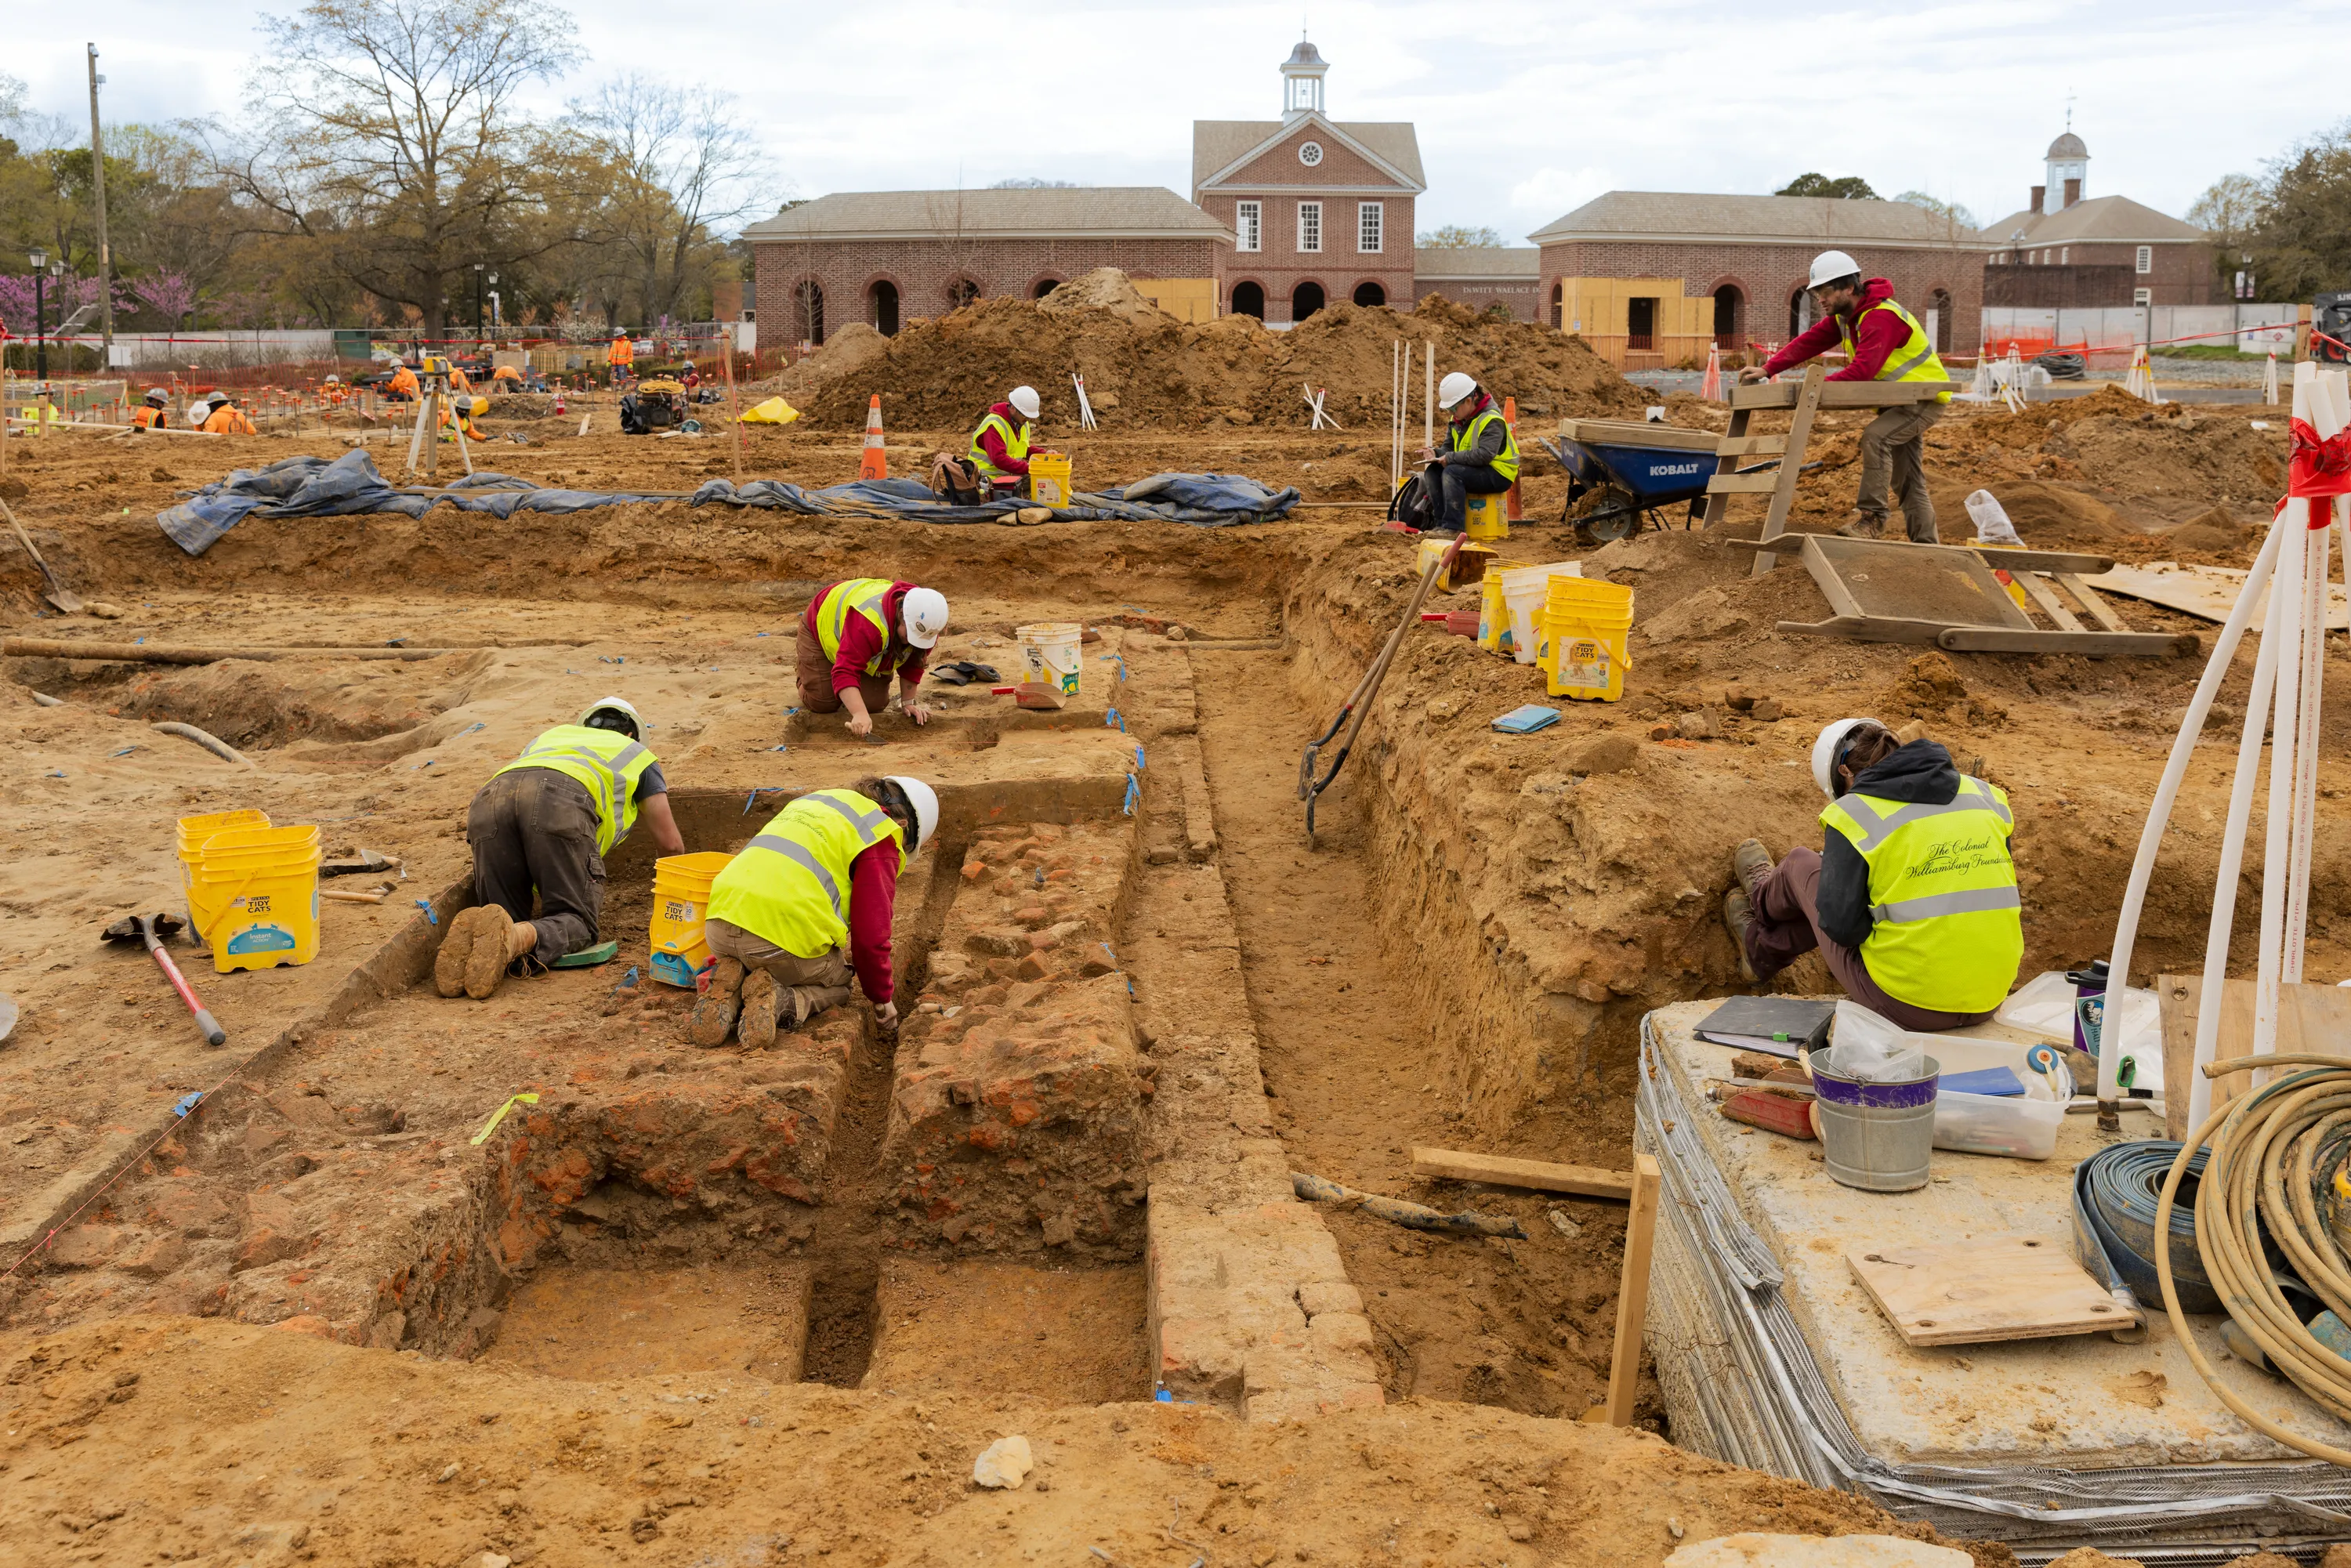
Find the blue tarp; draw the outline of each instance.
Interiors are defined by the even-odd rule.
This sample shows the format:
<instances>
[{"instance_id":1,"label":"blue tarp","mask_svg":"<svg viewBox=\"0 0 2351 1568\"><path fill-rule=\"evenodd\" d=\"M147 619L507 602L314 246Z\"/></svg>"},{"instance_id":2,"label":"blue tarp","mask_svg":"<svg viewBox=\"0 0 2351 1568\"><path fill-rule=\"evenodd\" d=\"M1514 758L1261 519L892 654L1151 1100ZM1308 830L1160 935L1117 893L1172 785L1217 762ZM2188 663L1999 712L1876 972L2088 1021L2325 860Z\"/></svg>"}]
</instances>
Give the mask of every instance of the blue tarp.
<instances>
[{"instance_id":1,"label":"blue tarp","mask_svg":"<svg viewBox=\"0 0 2351 1568\"><path fill-rule=\"evenodd\" d=\"M784 481L760 480L740 486L713 478L691 493L607 492L542 488L527 479L480 470L444 488L394 486L383 479L367 451L356 448L331 461L315 456L294 456L259 470L237 470L156 516L162 531L191 556L200 555L249 515L273 518L390 513L416 517L438 504L507 517L520 510L563 515L596 507L681 500L696 507L714 504L778 509L810 516L891 517L944 524L995 522L1024 508L1025 503L1003 500L962 507L937 503L925 485L911 479L862 481L813 491ZM1155 520L1213 527L1260 522L1286 515L1301 498L1295 487L1275 490L1238 476L1163 474L1125 487L1077 495L1071 507L1050 509L1055 521Z\"/></svg>"}]
</instances>

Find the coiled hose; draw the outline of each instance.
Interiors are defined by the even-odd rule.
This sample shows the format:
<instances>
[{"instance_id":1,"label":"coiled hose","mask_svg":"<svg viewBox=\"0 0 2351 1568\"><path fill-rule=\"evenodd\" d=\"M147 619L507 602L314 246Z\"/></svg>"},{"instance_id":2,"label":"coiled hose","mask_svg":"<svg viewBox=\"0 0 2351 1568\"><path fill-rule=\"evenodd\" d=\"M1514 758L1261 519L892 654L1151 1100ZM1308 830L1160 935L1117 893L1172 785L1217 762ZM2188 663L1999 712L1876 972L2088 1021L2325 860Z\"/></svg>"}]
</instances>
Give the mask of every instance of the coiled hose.
<instances>
[{"instance_id":1,"label":"coiled hose","mask_svg":"<svg viewBox=\"0 0 2351 1568\"><path fill-rule=\"evenodd\" d=\"M2214 1111L2184 1143L2167 1175L2157 1207L2154 1234L2168 1235L2176 1197L2196 1149L2210 1147L2194 1202L2196 1240L2203 1265L2228 1313L2275 1368L2330 1414L2351 1422L2351 1363L2311 1334L2289 1303L2262 1258L2262 1222L2311 1291L2339 1316L2351 1321L2351 1264L2315 1207L2313 1181L2332 1174L2318 1166L2322 1145L2338 1159L2342 1137L2351 1131L2351 1061L2312 1054L2271 1054L2214 1062L2202 1070L2211 1078L2258 1069L2278 1070L2278 1076ZM2217 1377L2189 1330L2173 1276L2169 1247L2153 1251L2165 1307L2181 1345L2208 1385L2238 1417L2281 1444L2340 1466L2351 1467L2351 1451L2296 1434L2250 1406Z\"/></svg>"}]
</instances>

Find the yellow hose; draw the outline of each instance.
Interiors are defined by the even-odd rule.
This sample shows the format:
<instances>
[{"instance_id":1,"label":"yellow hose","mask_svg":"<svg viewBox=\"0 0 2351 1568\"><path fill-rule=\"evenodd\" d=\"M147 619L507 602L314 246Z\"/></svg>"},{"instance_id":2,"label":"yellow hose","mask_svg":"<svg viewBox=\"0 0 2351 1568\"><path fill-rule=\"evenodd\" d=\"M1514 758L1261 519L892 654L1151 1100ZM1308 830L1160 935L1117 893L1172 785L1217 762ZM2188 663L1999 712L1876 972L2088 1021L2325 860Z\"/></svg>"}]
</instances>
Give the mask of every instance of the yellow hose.
<instances>
[{"instance_id":1,"label":"yellow hose","mask_svg":"<svg viewBox=\"0 0 2351 1568\"><path fill-rule=\"evenodd\" d=\"M2184 1142L2165 1180L2158 1204L2153 1234L2167 1237L2178 1191L2195 1150L2209 1145L2210 1155L2194 1204L2197 1242L2206 1272L2231 1316L2276 1368L2329 1413L2351 1422L2351 1364L2305 1330L2262 1261L2261 1219L2313 1291L2346 1322L2351 1322L2351 1264L2315 1210L2311 1193L2314 1152L2331 1129L2351 1120L2351 1060L2310 1054L2273 1054L2215 1062L2202 1069L2210 1078L2260 1069L2295 1069L2219 1108ZM2258 1431L2304 1454L2351 1469L2351 1451L2295 1434L2253 1409L2219 1380L2191 1333L2174 1284L2168 1247L2157 1246L2155 1256L2164 1301L2173 1330L2198 1372L2224 1405Z\"/></svg>"}]
</instances>

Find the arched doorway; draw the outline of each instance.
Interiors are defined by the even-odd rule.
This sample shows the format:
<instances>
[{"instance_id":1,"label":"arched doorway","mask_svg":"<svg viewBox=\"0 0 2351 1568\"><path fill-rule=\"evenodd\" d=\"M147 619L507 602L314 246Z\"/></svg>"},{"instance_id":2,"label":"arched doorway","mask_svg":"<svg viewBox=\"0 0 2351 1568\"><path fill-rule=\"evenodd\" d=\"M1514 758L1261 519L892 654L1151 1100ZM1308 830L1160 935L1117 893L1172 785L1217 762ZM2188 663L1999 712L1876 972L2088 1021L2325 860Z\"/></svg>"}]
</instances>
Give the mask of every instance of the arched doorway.
<instances>
[{"instance_id":1,"label":"arched doorway","mask_svg":"<svg viewBox=\"0 0 2351 1568\"><path fill-rule=\"evenodd\" d=\"M811 279L802 281L794 291L799 339L812 344L822 344L825 335L823 290L820 284Z\"/></svg>"},{"instance_id":2,"label":"arched doorway","mask_svg":"<svg viewBox=\"0 0 2351 1568\"><path fill-rule=\"evenodd\" d=\"M1929 294L1929 308L1936 314L1932 332L1935 350L1939 354L1948 354L1951 348L1953 305L1951 297L1948 290L1938 287Z\"/></svg>"},{"instance_id":3,"label":"arched doorway","mask_svg":"<svg viewBox=\"0 0 2351 1568\"><path fill-rule=\"evenodd\" d=\"M1242 281L1232 287L1230 309L1232 314L1254 317L1261 321L1265 313L1265 293L1261 285L1253 281Z\"/></svg>"},{"instance_id":4,"label":"arched doorway","mask_svg":"<svg viewBox=\"0 0 2351 1568\"><path fill-rule=\"evenodd\" d=\"M1563 284L1555 282L1551 290L1551 324L1556 329L1564 329Z\"/></svg>"},{"instance_id":5,"label":"arched doorway","mask_svg":"<svg viewBox=\"0 0 2351 1568\"><path fill-rule=\"evenodd\" d=\"M1725 350L1739 348L1742 335L1743 295L1735 286L1724 285L1714 290L1712 331L1715 344Z\"/></svg>"},{"instance_id":6,"label":"arched doorway","mask_svg":"<svg viewBox=\"0 0 2351 1568\"><path fill-rule=\"evenodd\" d=\"M957 277L947 286L947 296L951 308L960 308L974 303L979 296L980 290L977 283L967 277Z\"/></svg>"},{"instance_id":7,"label":"arched doorway","mask_svg":"<svg viewBox=\"0 0 2351 1568\"><path fill-rule=\"evenodd\" d=\"M1378 282L1366 281L1357 285L1352 295L1353 302L1359 307L1378 307L1386 304L1384 289Z\"/></svg>"},{"instance_id":8,"label":"arched doorway","mask_svg":"<svg viewBox=\"0 0 2351 1568\"><path fill-rule=\"evenodd\" d=\"M1800 286L1792 293L1789 302L1789 336L1792 340L1808 328L1812 323L1813 317L1813 300L1808 291Z\"/></svg>"},{"instance_id":9,"label":"arched doorway","mask_svg":"<svg viewBox=\"0 0 2351 1568\"><path fill-rule=\"evenodd\" d=\"M1033 288L1033 298L1041 300L1060 286L1061 280L1049 277L1038 280Z\"/></svg>"},{"instance_id":10,"label":"arched doorway","mask_svg":"<svg viewBox=\"0 0 2351 1568\"><path fill-rule=\"evenodd\" d=\"M869 293L871 324L884 336L894 336L900 327L900 295L896 285L887 280L879 280L872 285Z\"/></svg>"},{"instance_id":11,"label":"arched doorway","mask_svg":"<svg viewBox=\"0 0 2351 1568\"><path fill-rule=\"evenodd\" d=\"M1294 287L1291 300L1291 319L1293 322L1302 321L1324 307L1327 298L1324 288L1320 284L1309 281L1300 283Z\"/></svg>"}]
</instances>

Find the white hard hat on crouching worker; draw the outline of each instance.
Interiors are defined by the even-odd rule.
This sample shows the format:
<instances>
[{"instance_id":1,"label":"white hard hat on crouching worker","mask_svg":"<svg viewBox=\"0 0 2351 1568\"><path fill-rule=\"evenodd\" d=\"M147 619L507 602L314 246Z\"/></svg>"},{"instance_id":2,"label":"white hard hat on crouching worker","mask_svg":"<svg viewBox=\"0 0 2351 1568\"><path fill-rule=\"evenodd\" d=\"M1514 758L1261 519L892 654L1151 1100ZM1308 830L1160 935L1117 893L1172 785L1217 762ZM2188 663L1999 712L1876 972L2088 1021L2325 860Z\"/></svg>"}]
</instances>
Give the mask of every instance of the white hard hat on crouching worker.
<instances>
[{"instance_id":1,"label":"white hard hat on crouching worker","mask_svg":"<svg viewBox=\"0 0 2351 1568\"><path fill-rule=\"evenodd\" d=\"M1864 730L1886 728L1882 722L1873 717L1859 716L1840 719L1828 724L1820 733L1812 753L1812 770L1815 782L1826 797L1834 800L1840 795L1835 774L1836 768L1849 743Z\"/></svg>"},{"instance_id":2,"label":"white hard hat on crouching worker","mask_svg":"<svg viewBox=\"0 0 2351 1568\"><path fill-rule=\"evenodd\" d=\"M1437 396L1438 406L1447 411L1476 392L1479 387L1473 378L1462 372L1455 371L1447 374L1440 382Z\"/></svg>"},{"instance_id":3,"label":"white hard hat on crouching worker","mask_svg":"<svg viewBox=\"0 0 2351 1568\"><path fill-rule=\"evenodd\" d=\"M1040 396L1032 387L1022 385L1015 387L1008 395L1006 402L1025 418L1033 421L1039 417L1040 411Z\"/></svg>"},{"instance_id":4,"label":"white hard hat on crouching worker","mask_svg":"<svg viewBox=\"0 0 2351 1568\"><path fill-rule=\"evenodd\" d=\"M1806 288L1815 288L1848 277L1857 276L1861 270L1859 263L1847 253L1841 250L1829 250L1819 254L1813 261Z\"/></svg>"},{"instance_id":5,"label":"white hard hat on crouching worker","mask_svg":"<svg viewBox=\"0 0 2351 1568\"><path fill-rule=\"evenodd\" d=\"M885 781L897 786L914 810L917 827L915 842L909 848L908 854L916 853L935 837L939 819L939 804L935 791L927 783L910 776L887 776Z\"/></svg>"},{"instance_id":6,"label":"white hard hat on crouching worker","mask_svg":"<svg viewBox=\"0 0 2351 1568\"><path fill-rule=\"evenodd\" d=\"M629 701L617 695L610 695L596 702L582 713L578 722L582 727L620 730L622 726L611 723L597 724L598 715L612 715L625 720L625 733L642 741L643 726L638 712Z\"/></svg>"},{"instance_id":7,"label":"white hard hat on crouching worker","mask_svg":"<svg viewBox=\"0 0 2351 1568\"><path fill-rule=\"evenodd\" d=\"M919 648L928 649L935 644L947 623L949 612L948 601L939 591L925 587L908 589L902 601L903 629L909 643Z\"/></svg>"}]
</instances>

